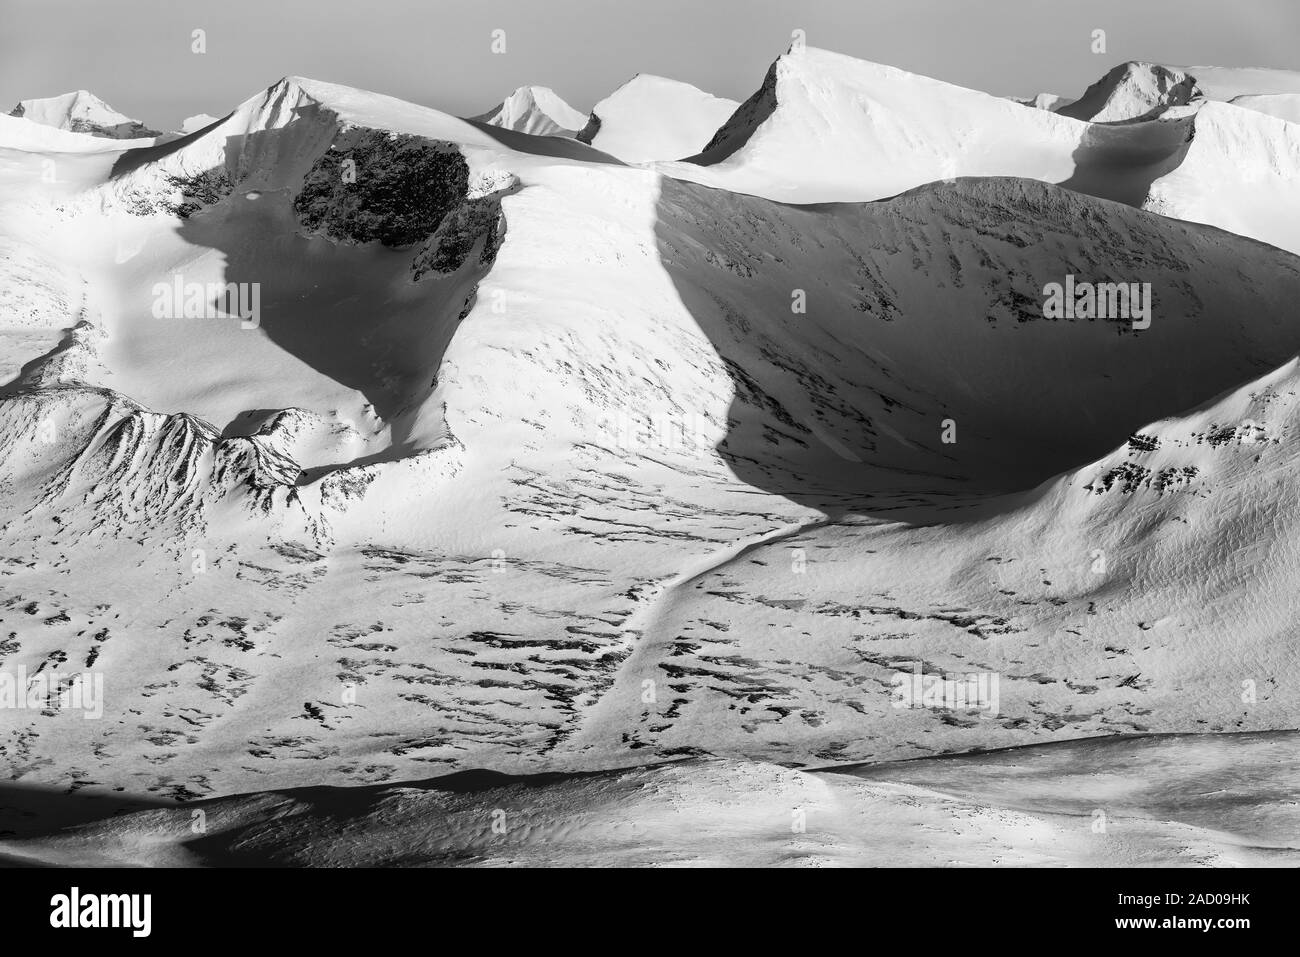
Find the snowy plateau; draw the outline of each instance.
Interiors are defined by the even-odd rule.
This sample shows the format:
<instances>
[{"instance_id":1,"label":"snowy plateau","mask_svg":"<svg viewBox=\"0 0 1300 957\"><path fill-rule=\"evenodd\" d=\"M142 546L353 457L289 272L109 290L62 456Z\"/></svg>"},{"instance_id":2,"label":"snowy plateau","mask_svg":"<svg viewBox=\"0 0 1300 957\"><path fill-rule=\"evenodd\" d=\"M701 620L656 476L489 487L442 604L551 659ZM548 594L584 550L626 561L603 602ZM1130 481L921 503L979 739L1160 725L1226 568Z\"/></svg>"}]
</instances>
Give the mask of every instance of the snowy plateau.
<instances>
[{"instance_id":1,"label":"snowy plateau","mask_svg":"<svg viewBox=\"0 0 1300 957\"><path fill-rule=\"evenodd\" d=\"M473 119L312 78L286 77L217 118L199 113L167 133L120 114L87 91L24 101L0 119L0 757L5 777L0 862L175 865L1300 865L1300 506L1300 72L1125 62L1078 96L1000 97L811 47L782 54L743 103L643 73L583 113L543 86L524 87ZM1134 289L1133 315L1074 297L1045 310L1050 289Z\"/></svg>"}]
</instances>

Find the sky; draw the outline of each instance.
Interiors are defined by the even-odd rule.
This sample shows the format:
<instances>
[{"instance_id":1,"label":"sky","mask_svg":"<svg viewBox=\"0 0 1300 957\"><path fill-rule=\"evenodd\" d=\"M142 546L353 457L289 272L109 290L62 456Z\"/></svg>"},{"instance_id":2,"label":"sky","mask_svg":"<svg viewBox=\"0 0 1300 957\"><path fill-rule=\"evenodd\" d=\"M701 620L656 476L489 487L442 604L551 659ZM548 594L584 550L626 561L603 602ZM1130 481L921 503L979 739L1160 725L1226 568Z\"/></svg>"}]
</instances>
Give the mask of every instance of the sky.
<instances>
[{"instance_id":1,"label":"sky","mask_svg":"<svg viewBox=\"0 0 1300 957\"><path fill-rule=\"evenodd\" d=\"M299 75L378 91L463 116L485 112L521 84L548 85L583 112L638 71L682 79L715 94L743 100L760 84L769 63L787 48L793 29L805 30L808 44L902 68L999 95L1031 95L1043 91L1075 96L1114 65L1130 58L1186 65L1260 66L1300 70L1300 3L1295 0L691 0L156 0L0 0L0 102L6 111L19 100L88 88L121 112L159 128L176 128L184 117L200 113L221 115L285 75ZM1106 53L1092 52L1092 33L1106 31ZM194 53L194 30L204 30L206 52ZM504 31L505 53L492 52L495 30Z\"/></svg>"}]
</instances>

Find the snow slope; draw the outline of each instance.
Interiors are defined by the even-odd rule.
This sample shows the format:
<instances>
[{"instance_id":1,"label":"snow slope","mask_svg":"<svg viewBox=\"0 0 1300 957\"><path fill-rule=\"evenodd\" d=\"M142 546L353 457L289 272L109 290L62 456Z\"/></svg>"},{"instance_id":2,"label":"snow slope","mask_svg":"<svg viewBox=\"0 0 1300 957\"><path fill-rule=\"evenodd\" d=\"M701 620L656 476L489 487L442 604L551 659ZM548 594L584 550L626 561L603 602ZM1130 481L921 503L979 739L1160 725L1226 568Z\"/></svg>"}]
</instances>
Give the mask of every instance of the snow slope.
<instances>
[{"instance_id":1,"label":"snow slope","mask_svg":"<svg viewBox=\"0 0 1300 957\"><path fill-rule=\"evenodd\" d=\"M575 137L586 125L588 117L570 106L550 88L537 86L525 86L518 89L494 109L472 119L532 135L555 135Z\"/></svg>"},{"instance_id":2,"label":"snow slope","mask_svg":"<svg viewBox=\"0 0 1300 957\"><path fill-rule=\"evenodd\" d=\"M1236 97L1230 101L1231 105L1246 109L1252 110L1294 123L1300 123L1300 93L1281 93L1277 94L1248 94Z\"/></svg>"},{"instance_id":3,"label":"snow slope","mask_svg":"<svg viewBox=\"0 0 1300 957\"><path fill-rule=\"evenodd\" d=\"M710 95L686 83L648 74L638 74L595 106L588 122L579 134L579 139L628 163L645 163L661 160L673 160L692 155L702 149L717 129L729 118L739 105L735 101Z\"/></svg>"},{"instance_id":4,"label":"snow slope","mask_svg":"<svg viewBox=\"0 0 1300 957\"><path fill-rule=\"evenodd\" d=\"M1194 119L1194 136L1180 164L1153 182L1143 207L1160 213L1195 222L1207 223L1278 246L1293 253L1300 252L1300 221L1295 212L1300 209L1300 127L1287 120L1236 105L1213 102L1203 105Z\"/></svg>"},{"instance_id":5,"label":"snow slope","mask_svg":"<svg viewBox=\"0 0 1300 957\"><path fill-rule=\"evenodd\" d=\"M211 116L205 113L201 113L188 117L182 122L179 133L188 134L196 132L214 123L219 121L219 118Z\"/></svg>"},{"instance_id":6,"label":"snow slope","mask_svg":"<svg viewBox=\"0 0 1300 957\"><path fill-rule=\"evenodd\" d=\"M58 96L20 101L10 114L44 126L113 139L139 139L158 137L160 132L150 130L139 122L115 111L106 103L84 89Z\"/></svg>"},{"instance_id":7,"label":"snow slope","mask_svg":"<svg viewBox=\"0 0 1300 957\"><path fill-rule=\"evenodd\" d=\"M1189 74L1195 78L1197 85L1208 99L1226 102L1247 94L1273 94L1300 93L1300 71L1256 68L1204 66L1188 66L1184 67L1166 66L1169 70Z\"/></svg>"}]
</instances>

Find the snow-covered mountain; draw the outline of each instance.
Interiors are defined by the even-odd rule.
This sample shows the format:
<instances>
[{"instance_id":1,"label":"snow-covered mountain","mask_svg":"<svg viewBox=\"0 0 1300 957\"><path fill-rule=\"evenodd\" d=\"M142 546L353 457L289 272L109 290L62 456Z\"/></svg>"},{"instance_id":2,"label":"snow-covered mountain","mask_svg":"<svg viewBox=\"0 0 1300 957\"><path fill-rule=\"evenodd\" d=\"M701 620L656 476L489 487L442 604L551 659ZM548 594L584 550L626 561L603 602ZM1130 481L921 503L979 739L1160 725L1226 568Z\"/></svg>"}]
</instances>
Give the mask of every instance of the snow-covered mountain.
<instances>
[{"instance_id":1,"label":"snow-covered mountain","mask_svg":"<svg viewBox=\"0 0 1300 957\"><path fill-rule=\"evenodd\" d=\"M114 139L137 139L157 137L161 134L114 110L107 103L85 90L80 90L53 97L21 100L8 115L23 118L32 122L57 129Z\"/></svg>"},{"instance_id":2,"label":"snow-covered mountain","mask_svg":"<svg viewBox=\"0 0 1300 957\"><path fill-rule=\"evenodd\" d=\"M1132 61L1118 65L1085 91L1077 101L1056 107L1056 111L1062 115L1098 123L1153 119L1167 113L1171 108L1187 106L1204 97L1204 92L1199 88L1195 77L1182 70L1168 68L1157 64Z\"/></svg>"},{"instance_id":3,"label":"snow-covered mountain","mask_svg":"<svg viewBox=\"0 0 1300 957\"><path fill-rule=\"evenodd\" d=\"M498 106L473 119L495 126L535 135L554 135L574 137L587 125L588 116L574 109L551 89L539 86L525 86L519 88Z\"/></svg>"},{"instance_id":4,"label":"snow-covered mountain","mask_svg":"<svg viewBox=\"0 0 1300 957\"><path fill-rule=\"evenodd\" d=\"M1300 560L1289 504L1297 468L1300 263L1288 225L1295 124L1220 101L1174 118L1098 124L811 48L778 58L757 94L742 106L643 75L598 105L580 141L544 131L523 99L491 119L466 120L366 91L290 76L173 141L111 143L10 118L0 130L0 669L101 675L103 721L63 708L0 709L0 749L12 778L69 789L119 789L147 800L213 798L237 821L263 821L262 791L309 785L390 785L374 799L460 815L496 797L392 794L392 785L461 770L599 772L604 778L562 778L538 800L645 815L665 801L754 789L757 816L804 794L841 809L845 860L861 852L852 829L866 818L926 826L932 765L892 763L958 751L1055 743L1064 759L1128 767L1157 755L1171 781L1188 760L1230 775L1230 754L1197 738L1106 752L1080 740L1109 735L1250 732L1252 753L1273 754L1297 722L1290 571ZM1184 853L1224 862L1252 859L1240 841L1279 842L1275 823L1212 827L1201 805L1174 813L1146 792L1120 802L1161 816L1120 851L1062 850L1071 861L1141 862ZM997 701L970 707L898 707L900 675L996 676ZM130 817L71 836L18 835L0 851L56 862L93 840L108 860L132 860ZM1007 798L1008 765L991 758L963 798L1045 828L1061 826L1060 787L1033 806ZM288 860L317 825L305 807L303 831L281 822L261 837L265 859ZM1109 314L1097 283L1131 290L1132 315ZM988 818L969 850L977 861L1004 835ZM891 761L834 778L788 769ZM457 851L448 830L419 851L431 863ZM1064 313L1047 306L1053 285L1081 291ZM354 809L358 827L374 828L370 797Z\"/></svg>"},{"instance_id":5,"label":"snow-covered mountain","mask_svg":"<svg viewBox=\"0 0 1300 957\"><path fill-rule=\"evenodd\" d=\"M809 47L778 57L761 85L699 153L685 162L660 167L668 175L786 202L866 201L891 196L925 183L965 176L1020 176L1056 183L1101 197L1140 205L1152 180L1175 164L1190 133L1190 120L1116 126L1091 124L1046 110L1029 110L1013 101L892 68Z\"/></svg>"},{"instance_id":6,"label":"snow-covered mountain","mask_svg":"<svg viewBox=\"0 0 1300 957\"><path fill-rule=\"evenodd\" d=\"M1300 72L1280 70L1202 66L1185 67L1130 60L1118 65L1086 90L1079 99L1060 103L1050 107L1065 115L1097 122L1123 122L1167 116L1181 116L1208 101L1243 103L1254 97L1300 95Z\"/></svg>"},{"instance_id":7,"label":"snow-covered mountain","mask_svg":"<svg viewBox=\"0 0 1300 957\"><path fill-rule=\"evenodd\" d=\"M1013 101L1032 108L1052 111L1074 102L1070 98L1051 93L1039 93L1033 97L1027 98L1010 97Z\"/></svg>"},{"instance_id":8,"label":"snow-covered mountain","mask_svg":"<svg viewBox=\"0 0 1300 957\"><path fill-rule=\"evenodd\" d=\"M1017 176L1055 183L1083 193L1234 231L1298 253L1300 237L1295 228L1297 150L1295 125L1254 110L1199 98L1184 110L1170 105L1190 96L1187 77L1154 68L1170 103L1163 107L1113 79L1135 76L1126 63L1093 89L1115 94L1107 108L1101 95L1086 97L1081 112L1121 118L1141 107L1146 120L1096 123L1066 115L1072 110L1027 110L1013 101L809 47L778 58L759 89L720 130L703 152L685 162L658 164L665 175L786 202L810 203L880 199L926 183L966 176Z\"/></svg>"},{"instance_id":9,"label":"snow-covered mountain","mask_svg":"<svg viewBox=\"0 0 1300 957\"><path fill-rule=\"evenodd\" d=\"M579 139L625 162L635 164L678 159L697 153L739 106L735 101L714 96L686 83L650 74L638 74L595 106L587 123L579 134Z\"/></svg>"}]
</instances>

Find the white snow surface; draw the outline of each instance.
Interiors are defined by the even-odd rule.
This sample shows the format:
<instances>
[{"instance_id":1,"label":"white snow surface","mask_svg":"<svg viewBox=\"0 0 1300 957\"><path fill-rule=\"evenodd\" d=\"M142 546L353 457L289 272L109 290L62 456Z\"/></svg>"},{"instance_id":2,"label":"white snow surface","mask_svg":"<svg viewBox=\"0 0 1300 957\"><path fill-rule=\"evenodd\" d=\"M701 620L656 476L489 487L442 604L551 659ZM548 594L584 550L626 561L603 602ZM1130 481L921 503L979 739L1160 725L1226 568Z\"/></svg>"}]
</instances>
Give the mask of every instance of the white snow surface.
<instances>
[{"instance_id":1,"label":"white snow surface","mask_svg":"<svg viewBox=\"0 0 1300 957\"><path fill-rule=\"evenodd\" d=\"M1197 86L1196 77L1182 70L1145 62L1131 61L1117 66L1090 87L1076 101L1058 106L1057 113L1092 122L1123 122L1157 117L1172 108L1188 106L1205 97L1203 91Z\"/></svg>"},{"instance_id":2,"label":"white snow surface","mask_svg":"<svg viewBox=\"0 0 1300 957\"><path fill-rule=\"evenodd\" d=\"M679 159L698 153L740 105L735 101L711 95L687 83L649 74L638 74L596 105L580 138L597 148L628 163L637 164Z\"/></svg>"},{"instance_id":3,"label":"white snow surface","mask_svg":"<svg viewBox=\"0 0 1300 957\"><path fill-rule=\"evenodd\" d=\"M1194 117L1194 136L1178 165L1152 183L1144 208L1182 219L1210 224L1275 245L1294 253L1300 252L1300 221L1294 212L1300 202L1300 126L1266 112L1232 104L1213 102L1205 104Z\"/></svg>"},{"instance_id":4,"label":"white snow surface","mask_svg":"<svg viewBox=\"0 0 1300 957\"><path fill-rule=\"evenodd\" d=\"M1196 78L1197 84L1207 98L1218 101L1230 101L1241 96L1251 94L1267 94L1300 93L1300 71L1274 69L1208 66L1178 66L1166 65L1168 69L1189 74Z\"/></svg>"},{"instance_id":5,"label":"white snow surface","mask_svg":"<svg viewBox=\"0 0 1300 957\"><path fill-rule=\"evenodd\" d=\"M810 47L783 55L774 63L762 85L700 154L687 163L659 164L665 174L784 202L809 203L871 200L891 196L925 183L965 176L1021 176L1051 182L1136 205L1140 203L1151 180L1174 163L1190 132L1191 118L1120 126L1096 125L1046 110L1029 110L1012 101L893 68Z\"/></svg>"},{"instance_id":6,"label":"white snow surface","mask_svg":"<svg viewBox=\"0 0 1300 957\"><path fill-rule=\"evenodd\" d=\"M180 132L184 134L188 134L196 132L218 121L220 119L202 112L189 117L182 121Z\"/></svg>"},{"instance_id":7,"label":"white snow surface","mask_svg":"<svg viewBox=\"0 0 1300 957\"><path fill-rule=\"evenodd\" d=\"M1248 94L1235 97L1230 101L1232 105L1266 114L1293 123L1300 123L1300 93L1280 93L1278 94Z\"/></svg>"},{"instance_id":8,"label":"white snow surface","mask_svg":"<svg viewBox=\"0 0 1300 957\"><path fill-rule=\"evenodd\" d=\"M525 86L519 88L494 109L474 118L478 121L533 135L554 135L574 137L586 126L588 116L574 109L550 88L539 86Z\"/></svg>"}]
</instances>

